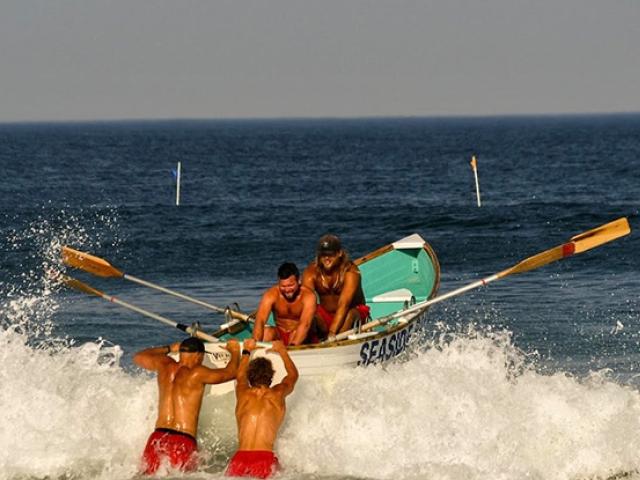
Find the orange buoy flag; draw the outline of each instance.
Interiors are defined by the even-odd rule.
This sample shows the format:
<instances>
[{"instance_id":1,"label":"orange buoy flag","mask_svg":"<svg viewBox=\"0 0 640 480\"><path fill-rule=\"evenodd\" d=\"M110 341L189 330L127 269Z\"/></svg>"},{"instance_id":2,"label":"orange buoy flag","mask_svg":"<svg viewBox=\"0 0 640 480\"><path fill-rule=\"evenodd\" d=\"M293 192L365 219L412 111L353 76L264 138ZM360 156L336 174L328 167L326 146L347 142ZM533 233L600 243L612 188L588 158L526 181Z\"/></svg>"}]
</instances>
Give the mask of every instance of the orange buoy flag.
<instances>
[{"instance_id":1,"label":"orange buoy flag","mask_svg":"<svg viewBox=\"0 0 640 480\"><path fill-rule=\"evenodd\" d=\"M481 203L479 185L477 166L477 161L475 155L473 155L470 164L474 173L476 189L477 202L477 206L480 207Z\"/></svg>"}]
</instances>

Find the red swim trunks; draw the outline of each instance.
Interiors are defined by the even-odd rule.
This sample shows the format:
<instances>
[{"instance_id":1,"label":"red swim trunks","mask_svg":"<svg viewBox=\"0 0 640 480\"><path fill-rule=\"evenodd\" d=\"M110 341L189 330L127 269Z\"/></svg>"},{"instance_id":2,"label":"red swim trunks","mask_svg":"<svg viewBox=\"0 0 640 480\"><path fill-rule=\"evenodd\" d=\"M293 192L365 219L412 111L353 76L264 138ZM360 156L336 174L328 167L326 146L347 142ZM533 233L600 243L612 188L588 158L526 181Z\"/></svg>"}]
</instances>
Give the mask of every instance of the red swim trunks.
<instances>
[{"instance_id":1,"label":"red swim trunks","mask_svg":"<svg viewBox=\"0 0 640 480\"><path fill-rule=\"evenodd\" d=\"M328 331L333 320L335 313L328 312L322 305L317 305L316 314L324 321L327 331ZM366 321L370 314L370 307L364 304L360 304L355 307L358 311L361 321Z\"/></svg>"},{"instance_id":2,"label":"red swim trunks","mask_svg":"<svg viewBox=\"0 0 640 480\"><path fill-rule=\"evenodd\" d=\"M162 428L157 428L149 437L143 454L142 463L143 473L149 475L156 473L162 462L169 462L170 467L184 471L191 471L196 469L198 465L197 452L197 442L191 435L173 430Z\"/></svg>"},{"instance_id":3,"label":"red swim trunks","mask_svg":"<svg viewBox=\"0 0 640 480\"><path fill-rule=\"evenodd\" d=\"M252 451L247 450L243 451L237 451L230 461L225 474L226 476L245 477L252 477L266 479L276 472L279 468L279 463L277 458L272 451Z\"/></svg>"},{"instance_id":4,"label":"red swim trunks","mask_svg":"<svg viewBox=\"0 0 640 480\"><path fill-rule=\"evenodd\" d=\"M290 342L294 332L290 332L282 329L278 327L276 327L280 340L283 342L285 346L288 346Z\"/></svg>"}]
</instances>

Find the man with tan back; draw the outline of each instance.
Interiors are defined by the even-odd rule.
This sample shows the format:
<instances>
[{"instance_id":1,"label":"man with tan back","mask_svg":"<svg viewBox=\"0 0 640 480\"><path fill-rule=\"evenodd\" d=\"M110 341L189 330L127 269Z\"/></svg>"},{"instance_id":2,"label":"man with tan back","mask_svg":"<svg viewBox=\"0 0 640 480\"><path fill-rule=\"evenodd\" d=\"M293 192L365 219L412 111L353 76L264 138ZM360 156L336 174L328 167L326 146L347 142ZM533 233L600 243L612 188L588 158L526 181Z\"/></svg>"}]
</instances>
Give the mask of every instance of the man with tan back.
<instances>
[{"instance_id":1,"label":"man with tan back","mask_svg":"<svg viewBox=\"0 0 640 480\"><path fill-rule=\"evenodd\" d=\"M239 449L232 458L226 470L226 476L247 476L265 479L276 472L279 467L278 458L272 453L278 431L284 419L286 410L285 397L292 392L298 378L298 372L285 347L281 341L273 341L272 350L280 355L284 363L286 375L278 385L270 387L274 372L270 359L262 357L249 360L251 351L256 348L256 340L250 339L245 341L237 377L236 390L236 414L239 442Z\"/></svg>"},{"instance_id":2,"label":"man with tan back","mask_svg":"<svg viewBox=\"0 0 640 480\"><path fill-rule=\"evenodd\" d=\"M232 340L227 343L227 349L231 354L231 359L224 369L212 369L202 365L205 350L203 342L199 338L190 337L181 342L174 343L169 346L148 348L137 353L133 359L135 364L145 369L156 371L159 391L159 405L155 431L149 437L143 455L143 473L154 474L163 463L183 471L190 471L197 468L197 444L196 440L198 421L205 385L221 383L235 379L240 354L238 341ZM168 353L179 353L179 361L174 361Z\"/></svg>"},{"instance_id":3,"label":"man with tan back","mask_svg":"<svg viewBox=\"0 0 640 480\"><path fill-rule=\"evenodd\" d=\"M319 301L316 310L315 321L316 333L320 340L324 338L331 340L339 333L351 329L356 321L364 322L368 319L370 311L365 302L365 298L361 284L361 275L359 269L350 259L337 236L328 234L321 237L317 244L315 260L308 265L303 274L302 285L318 295Z\"/></svg>"}]
</instances>

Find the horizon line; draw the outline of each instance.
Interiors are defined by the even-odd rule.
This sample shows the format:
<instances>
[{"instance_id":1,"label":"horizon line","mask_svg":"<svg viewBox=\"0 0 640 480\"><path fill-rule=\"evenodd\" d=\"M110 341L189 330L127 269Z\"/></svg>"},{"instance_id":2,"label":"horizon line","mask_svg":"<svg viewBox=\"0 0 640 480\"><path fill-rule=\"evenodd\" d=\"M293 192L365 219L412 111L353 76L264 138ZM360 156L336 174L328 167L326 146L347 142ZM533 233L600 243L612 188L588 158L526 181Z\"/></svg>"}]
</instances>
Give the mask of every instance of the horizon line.
<instances>
[{"instance_id":1,"label":"horizon line","mask_svg":"<svg viewBox=\"0 0 640 480\"><path fill-rule=\"evenodd\" d=\"M640 115L640 110L636 111L617 111L561 112L533 113L466 114L403 115L369 115L335 116L324 115L314 116L292 116L216 117L183 116L171 117L133 117L82 119L36 119L14 120L0 120L0 125L51 124L132 123L202 122L242 122L263 121L267 122L288 121L342 121L365 120L416 120L423 119L427 120L486 119L513 118L551 118L629 116Z\"/></svg>"}]
</instances>

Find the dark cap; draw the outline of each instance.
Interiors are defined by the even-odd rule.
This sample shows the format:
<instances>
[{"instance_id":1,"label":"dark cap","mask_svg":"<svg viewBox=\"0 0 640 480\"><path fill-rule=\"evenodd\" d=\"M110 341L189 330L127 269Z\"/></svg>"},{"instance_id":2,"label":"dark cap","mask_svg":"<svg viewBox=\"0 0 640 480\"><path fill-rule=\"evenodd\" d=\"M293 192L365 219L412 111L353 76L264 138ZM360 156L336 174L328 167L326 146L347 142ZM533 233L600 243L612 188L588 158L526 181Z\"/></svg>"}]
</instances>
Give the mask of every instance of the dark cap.
<instances>
[{"instance_id":1,"label":"dark cap","mask_svg":"<svg viewBox=\"0 0 640 480\"><path fill-rule=\"evenodd\" d=\"M316 251L318 255L325 254L334 254L338 252L342 249L340 240L337 236L330 234L326 234L321 237L318 242Z\"/></svg>"},{"instance_id":2,"label":"dark cap","mask_svg":"<svg viewBox=\"0 0 640 480\"><path fill-rule=\"evenodd\" d=\"M193 337L189 337L181 342L179 350L181 352L190 353L201 352L205 352L204 343L199 338Z\"/></svg>"}]
</instances>

